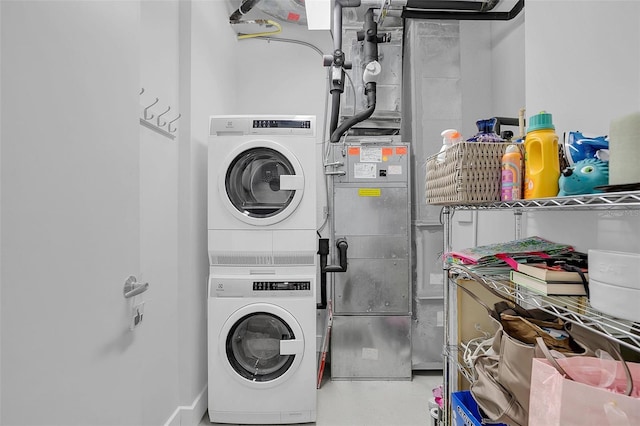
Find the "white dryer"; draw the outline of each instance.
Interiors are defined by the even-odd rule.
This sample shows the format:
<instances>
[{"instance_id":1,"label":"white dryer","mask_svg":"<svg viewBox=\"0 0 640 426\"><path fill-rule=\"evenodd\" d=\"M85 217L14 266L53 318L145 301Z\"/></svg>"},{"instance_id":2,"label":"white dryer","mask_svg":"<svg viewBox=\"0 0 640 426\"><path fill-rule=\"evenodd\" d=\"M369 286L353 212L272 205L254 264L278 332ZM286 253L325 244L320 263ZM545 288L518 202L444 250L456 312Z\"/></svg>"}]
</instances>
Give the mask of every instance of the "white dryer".
<instances>
[{"instance_id":1,"label":"white dryer","mask_svg":"<svg viewBox=\"0 0 640 426\"><path fill-rule=\"evenodd\" d=\"M277 424L314 422L316 418L316 376L315 337L316 327L315 304L315 275L260 275L248 276L212 274L209 279L208 316L208 411L211 422L245 424Z\"/></svg>"},{"instance_id":2,"label":"white dryer","mask_svg":"<svg viewBox=\"0 0 640 426\"><path fill-rule=\"evenodd\" d=\"M290 266L315 265L317 247L316 230L317 225L316 216L316 120L314 116L233 116L210 116L210 132L208 156L208 208L209 252L211 266L253 266L257 265Z\"/></svg>"}]
</instances>

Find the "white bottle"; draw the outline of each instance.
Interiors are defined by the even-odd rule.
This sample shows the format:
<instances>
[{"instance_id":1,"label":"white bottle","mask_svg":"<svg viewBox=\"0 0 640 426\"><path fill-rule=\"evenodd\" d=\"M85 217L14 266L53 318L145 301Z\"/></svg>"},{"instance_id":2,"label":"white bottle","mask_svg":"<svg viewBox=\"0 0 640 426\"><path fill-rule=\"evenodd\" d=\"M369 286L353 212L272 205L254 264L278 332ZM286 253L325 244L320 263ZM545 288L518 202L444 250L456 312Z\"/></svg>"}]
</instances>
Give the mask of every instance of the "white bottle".
<instances>
[{"instance_id":1,"label":"white bottle","mask_svg":"<svg viewBox=\"0 0 640 426\"><path fill-rule=\"evenodd\" d=\"M453 129L446 129L440 134L443 138L443 144L439 153L437 157L437 162L444 162L446 157L445 150L451 146L455 143L459 142L462 138L461 134L457 130Z\"/></svg>"}]
</instances>

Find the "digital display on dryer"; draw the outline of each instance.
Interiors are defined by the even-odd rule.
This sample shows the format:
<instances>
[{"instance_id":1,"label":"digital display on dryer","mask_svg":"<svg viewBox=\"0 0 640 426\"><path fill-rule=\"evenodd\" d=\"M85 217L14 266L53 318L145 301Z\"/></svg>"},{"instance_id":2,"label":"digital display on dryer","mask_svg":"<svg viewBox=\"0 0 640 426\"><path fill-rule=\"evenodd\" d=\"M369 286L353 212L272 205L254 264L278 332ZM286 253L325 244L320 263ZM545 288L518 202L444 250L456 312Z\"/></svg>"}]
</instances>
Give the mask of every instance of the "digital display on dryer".
<instances>
[{"instance_id":1,"label":"digital display on dryer","mask_svg":"<svg viewBox=\"0 0 640 426\"><path fill-rule=\"evenodd\" d=\"M284 291L311 290L311 285L310 281L253 281L253 291L273 291L286 290Z\"/></svg>"},{"instance_id":2,"label":"digital display on dryer","mask_svg":"<svg viewBox=\"0 0 640 426\"><path fill-rule=\"evenodd\" d=\"M311 120L253 120L253 128L280 128L303 129L311 129Z\"/></svg>"}]
</instances>

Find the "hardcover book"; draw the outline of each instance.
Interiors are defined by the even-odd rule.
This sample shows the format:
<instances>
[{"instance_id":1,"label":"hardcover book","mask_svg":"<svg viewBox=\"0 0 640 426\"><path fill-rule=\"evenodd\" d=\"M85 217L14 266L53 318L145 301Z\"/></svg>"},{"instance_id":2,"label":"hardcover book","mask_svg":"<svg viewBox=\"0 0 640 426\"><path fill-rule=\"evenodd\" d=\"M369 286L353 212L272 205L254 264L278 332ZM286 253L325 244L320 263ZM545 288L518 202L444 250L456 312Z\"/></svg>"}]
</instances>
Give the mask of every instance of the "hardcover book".
<instances>
[{"instance_id":1,"label":"hardcover book","mask_svg":"<svg viewBox=\"0 0 640 426\"><path fill-rule=\"evenodd\" d=\"M539 279L545 281L556 281L575 282L582 283L582 279L579 273L562 269L560 265L548 266L544 263L519 263L517 266L517 271ZM587 269L582 269L586 279L588 280L588 276Z\"/></svg>"},{"instance_id":2,"label":"hardcover book","mask_svg":"<svg viewBox=\"0 0 640 426\"><path fill-rule=\"evenodd\" d=\"M548 295L585 296L586 292L582 282L552 281L545 281L523 273L512 270L510 274L510 280L514 283L532 290L543 295Z\"/></svg>"}]
</instances>

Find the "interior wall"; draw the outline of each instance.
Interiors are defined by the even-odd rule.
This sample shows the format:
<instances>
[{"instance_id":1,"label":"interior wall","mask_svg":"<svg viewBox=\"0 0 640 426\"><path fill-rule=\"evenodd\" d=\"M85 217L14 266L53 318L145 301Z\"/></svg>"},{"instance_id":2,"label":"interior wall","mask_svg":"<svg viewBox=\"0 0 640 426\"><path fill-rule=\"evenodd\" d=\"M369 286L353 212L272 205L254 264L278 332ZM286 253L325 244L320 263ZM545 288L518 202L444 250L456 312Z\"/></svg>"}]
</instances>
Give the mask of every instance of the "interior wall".
<instances>
[{"instance_id":1,"label":"interior wall","mask_svg":"<svg viewBox=\"0 0 640 426\"><path fill-rule=\"evenodd\" d=\"M532 115L542 110L552 113L557 132L576 130L603 135L608 133L611 119L640 110L640 3L633 0L594 1L586 0L560 1L540 0L526 4L527 27L525 32L526 52L526 91L528 115ZM600 30L594 31L594 27L587 23L596 23Z\"/></svg>"},{"instance_id":2,"label":"interior wall","mask_svg":"<svg viewBox=\"0 0 640 426\"><path fill-rule=\"evenodd\" d=\"M236 109L237 95L236 34L227 22L229 14L225 3L220 1L202 1L184 2L180 1L180 107L184 121L180 122L182 142L179 148L179 165L180 171L178 220L180 232L178 240L179 262L178 289L177 293L179 330L178 342L179 354L179 389L181 409L179 425L197 425L206 409L207 397L207 281L209 266L207 251L207 172L208 120L210 115L228 113Z\"/></svg>"},{"instance_id":3,"label":"interior wall","mask_svg":"<svg viewBox=\"0 0 640 426\"><path fill-rule=\"evenodd\" d=\"M2 125L2 108L0 108L0 177L2 174L2 131L1 133ZM2 189L0 184L0 241L2 241ZM0 6L0 46L2 46L2 9ZM2 386L0 385L0 419L2 419ZM2 275L0 272L0 306L2 306ZM2 56L0 53L0 83L2 80ZM2 340L0 337L0 366L2 365ZM2 252L0 249L0 269L2 264ZM2 84L0 84L0 99L2 99ZM0 367L0 384L2 383L2 370ZM2 317L0 314L0 330L2 330Z\"/></svg>"},{"instance_id":4,"label":"interior wall","mask_svg":"<svg viewBox=\"0 0 640 426\"><path fill-rule=\"evenodd\" d=\"M525 15L524 11L511 20L507 21L489 21L488 52L481 52L490 63L485 63L491 71L489 79L490 96L485 101L482 96L476 96L478 92L471 89L468 93L475 98L475 102L483 102L490 107L490 112L483 118L494 117L510 117L517 118L519 109L525 107L525 45L524 41ZM454 240L459 248L495 243L515 238L515 219L511 212L481 212L457 212L453 221L460 229L453 231L457 236ZM500 130L512 130L517 137L519 131L517 127L508 126L502 126ZM466 71L471 72L475 67L469 62ZM478 23L478 25L485 25L488 23Z\"/></svg>"},{"instance_id":5,"label":"interior wall","mask_svg":"<svg viewBox=\"0 0 640 426\"><path fill-rule=\"evenodd\" d=\"M526 79L525 66L525 9L510 21L491 21L491 65L492 110L495 117L518 117L519 108L525 108L525 83ZM517 127L503 126L502 130L512 130L517 137L519 132ZM529 4L525 5L528 9Z\"/></svg>"},{"instance_id":6,"label":"interior wall","mask_svg":"<svg viewBox=\"0 0 640 426\"><path fill-rule=\"evenodd\" d=\"M2 37L2 59L20 57L20 64L35 64L21 69L14 60L10 80L2 67L2 119L11 113L12 130L2 127L2 225L11 224L15 232L2 238L2 294L13 296L2 300L2 424L163 424L198 424L206 408L207 365L206 360L206 279L208 272L206 232L206 160L208 116L235 108L235 62L235 33L229 28L224 2L127 2L114 14L104 15L116 2L64 2L2 2L2 36L12 7L35 7L38 13L12 14L11 35L26 33L25 38ZM89 191L81 197L72 196L74 190L89 183L73 178L93 164L117 170L135 189L140 185L140 235L118 237L118 247L141 240L139 281L150 280L151 288L143 297L146 302L144 325L130 333L126 309L112 322L113 309L124 306L120 276L80 293L84 285L105 279L98 276L117 248L83 245L100 230L119 236L107 217L94 227L94 219L73 221L88 208L87 218L106 215L101 206L110 200L91 205L101 194ZM170 106L169 120L182 113L175 142L138 125L138 114L157 97L161 100L150 111L157 115ZM140 165L118 168L107 159L119 155L118 143L139 149ZM42 34L59 36L58 22L68 22L63 50L46 47ZM95 319L116 334L108 345L92 322L72 320L73 315ZM71 265L60 261L63 247L83 247L84 255ZM84 356L95 340L110 361L125 368L106 369L107 358ZM89 34L79 33L97 22L106 23L116 15L119 23L105 28L94 25ZM22 74L28 80L7 92L7 82ZM109 208L137 211L138 204L112 203ZM26 199L31 200L28 208L14 202L7 218L7 200ZM107 38L111 50L84 50L88 44L100 45ZM88 146L110 147L99 155L83 149ZM51 215L67 208L74 213L65 218ZM106 296L116 298L109 307L101 304ZM75 339L77 328L90 337ZM77 96L76 87L90 88ZM102 405L110 406L110 414L103 413ZM73 397L79 391L87 401ZM29 321L17 320L27 312ZM137 266L125 269L136 274ZM87 163L75 171L73 165ZM120 392L122 385L132 394ZM63 325L71 320L73 329Z\"/></svg>"},{"instance_id":7,"label":"interior wall","mask_svg":"<svg viewBox=\"0 0 640 426\"><path fill-rule=\"evenodd\" d=\"M141 374L145 351L141 334L129 332L129 305L122 294L125 277L139 272L139 154L138 150L139 34L139 4L135 2L2 2L2 15L2 179L2 305L0 312L2 319L2 424L141 424Z\"/></svg>"},{"instance_id":8,"label":"interior wall","mask_svg":"<svg viewBox=\"0 0 640 426\"><path fill-rule=\"evenodd\" d=\"M138 330L143 344L154 356L149 356L142 368L142 417L145 424L161 424L171 415L179 401L179 348L178 305L176 295L179 290L178 277L178 147L183 141L182 132L175 132L176 139L171 139L140 125L140 272L139 281L151 283L150 292L145 295L144 326ZM140 86L145 89L140 98L141 110L158 98L158 102L147 111L155 116L150 122L167 130L167 123L176 119L180 112L178 95L179 91L178 43L179 37L178 0L155 2L140 1ZM178 119L171 127L182 125Z\"/></svg>"},{"instance_id":9,"label":"interior wall","mask_svg":"<svg viewBox=\"0 0 640 426\"><path fill-rule=\"evenodd\" d=\"M599 2L585 0L575 1L545 1L527 2L525 35L526 51L526 87L527 117L544 109L552 114L556 132L562 141L564 132L577 130L593 134L608 135L611 120L640 110L640 3L631 0ZM640 226L640 216L635 212L566 212L529 213L527 233L573 244L582 251L592 248L640 252L640 242L636 234ZM596 23L601 30L594 31L593 26L584 23ZM579 226L566 226L570 222ZM613 142L610 149L616 149Z\"/></svg>"}]
</instances>

